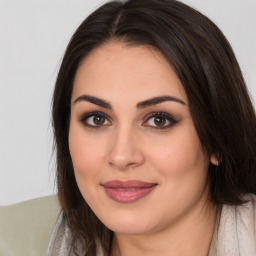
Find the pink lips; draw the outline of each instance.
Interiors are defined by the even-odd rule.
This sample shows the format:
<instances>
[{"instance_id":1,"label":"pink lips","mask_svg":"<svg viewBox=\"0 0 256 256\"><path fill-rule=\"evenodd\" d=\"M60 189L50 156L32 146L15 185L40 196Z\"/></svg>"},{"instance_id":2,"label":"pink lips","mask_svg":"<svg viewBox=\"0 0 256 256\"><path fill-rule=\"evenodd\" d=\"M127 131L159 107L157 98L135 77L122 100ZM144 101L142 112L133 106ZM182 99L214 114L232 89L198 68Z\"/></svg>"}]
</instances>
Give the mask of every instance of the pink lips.
<instances>
[{"instance_id":1,"label":"pink lips","mask_svg":"<svg viewBox=\"0 0 256 256\"><path fill-rule=\"evenodd\" d=\"M118 202L125 203L129 203L134 202L147 195L158 185L155 183L149 183L136 180L123 181L117 180L112 180L102 184L108 196L112 199Z\"/></svg>"}]
</instances>

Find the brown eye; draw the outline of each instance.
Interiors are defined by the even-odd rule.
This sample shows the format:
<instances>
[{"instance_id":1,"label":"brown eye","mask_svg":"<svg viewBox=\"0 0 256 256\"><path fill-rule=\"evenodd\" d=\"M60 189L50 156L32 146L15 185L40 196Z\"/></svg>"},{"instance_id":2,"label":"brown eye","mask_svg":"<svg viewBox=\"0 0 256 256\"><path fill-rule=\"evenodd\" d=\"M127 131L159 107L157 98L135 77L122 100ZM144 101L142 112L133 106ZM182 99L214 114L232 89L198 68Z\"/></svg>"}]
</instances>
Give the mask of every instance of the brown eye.
<instances>
[{"instance_id":1,"label":"brown eye","mask_svg":"<svg viewBox=\"0 0 256 256\"><path fill-rule=\"evenodd\" d=\"M111 123L106 116L102 113L87 113L89 114L85 114L80 120L84 126L95 128L100 128L102 126L110 125Z\"/></svg>"},{"instance_id":2,"label":"brown eye","mask_svg":"<svg viewBox=\"0 0 256 256\"><path fill-rule=\"evenodd\" d=\"M157 126L165 126L165 125L167 121L165 117L155 117L154 120L154 124Z\"/></svg>"},{"instance_id":3,"label":"brown eye","mask_svg":"<svg viewBox=\"0 0 256 256\"><path fill-rule=\"evenodd\" d=\"M143 124L143 126L148 126L155 129L166 129L170 127L176 123L178 122L169 114L164 112L154 112L152 113L151 113L149 118Z\"/></svg>"},{"instance_id":4,"label":"brown eye","mask_svg":"<svg viewBox=\"0 0 256 256\"><path fill-rule=\"evenodd\" d=\"M99 125L103 125L105 121L105 117L98 116L94 116L93 119L94 124L98 126Z\"/></svg>"}]
</instances>

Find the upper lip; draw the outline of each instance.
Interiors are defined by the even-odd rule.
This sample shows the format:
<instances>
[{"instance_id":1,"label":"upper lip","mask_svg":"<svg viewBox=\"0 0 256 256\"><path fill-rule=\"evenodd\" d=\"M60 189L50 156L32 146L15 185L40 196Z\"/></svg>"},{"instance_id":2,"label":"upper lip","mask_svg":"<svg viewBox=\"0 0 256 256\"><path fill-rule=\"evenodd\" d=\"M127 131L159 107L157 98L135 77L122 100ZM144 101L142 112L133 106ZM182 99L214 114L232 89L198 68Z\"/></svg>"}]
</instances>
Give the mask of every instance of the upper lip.
<instances>
[{"instance_id":1,"label":"upper lip","mask_svg":"<svg viewBox=\"0 0 256 256\"><path fill-rule=\"evenodd\" d=\"M134 188L149 188L154 186L158 184L156 183L152 183L136 180L129 180L125 181L117 180L111 180L101 184L105 187L112 188L121 188L125 189Z\"/></svg>"}]
</instances>

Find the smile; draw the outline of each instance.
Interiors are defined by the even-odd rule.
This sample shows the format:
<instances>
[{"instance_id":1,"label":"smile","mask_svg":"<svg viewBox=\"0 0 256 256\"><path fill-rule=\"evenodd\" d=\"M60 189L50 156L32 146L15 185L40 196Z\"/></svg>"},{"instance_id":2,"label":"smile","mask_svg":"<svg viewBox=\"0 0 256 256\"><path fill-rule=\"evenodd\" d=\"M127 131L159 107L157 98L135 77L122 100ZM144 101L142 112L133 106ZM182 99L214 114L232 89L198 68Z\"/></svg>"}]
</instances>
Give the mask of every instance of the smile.
<instances>
[{"instance_id":1,"label":"smile","mask_svg":"<svg viewBox=\"0 0 256 256\"><path fill-rule=\"evenodd\" d=\"M135 180L123 181L116 180L112 180L102 184L104 188L107 195L112 199L118 202L123 203L129 203L134 202L146 196L152 191L156 188L157 184L155 183L149 183Z\"/></svg>"}]
</instances>

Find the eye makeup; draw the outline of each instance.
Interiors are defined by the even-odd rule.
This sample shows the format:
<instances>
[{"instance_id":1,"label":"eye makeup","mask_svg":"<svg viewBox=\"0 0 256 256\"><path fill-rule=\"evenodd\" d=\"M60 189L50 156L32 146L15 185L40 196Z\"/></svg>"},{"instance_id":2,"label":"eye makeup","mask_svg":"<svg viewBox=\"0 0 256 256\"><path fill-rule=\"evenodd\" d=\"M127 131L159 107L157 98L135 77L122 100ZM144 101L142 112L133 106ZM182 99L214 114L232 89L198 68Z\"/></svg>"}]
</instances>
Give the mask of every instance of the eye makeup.
<instances>
[{"instance_id":1,"label":"eye makeup","mask_svg":"<svg viewBox=\"0 0 256 256\"><path fill-rule=\"evenodd\" d=\"M142 121L142 126L147 127L154 129L161 129L159 130L167 129L171 127L178 122L177 121L170 113L159 111L156 112L152 112L148 114L144 117L144 121ZM104 113L100 111L93 111L83 114L79 119L79 120L85 128L86 127L96 129L106 126L108 126L112 125L112 123L110 117Z\"/></svg>"},{"instance_id":2,"label":"eye makeup","mask_svg":"<svg viewBox=\"0 0 256 256\"><path fill-rule=\"evenodd\" d=\"M108 126L112 124L111 123L109 120L109 118L105 113L97 111L93 111L95 112L90 112L82 115L79 120L83 125L83 126L91 128L100 128L100 127L108 125Z\"/></svg>"},{"instance_id":3,"label":"eye makeup","mask_svg":"<svg viewBox=\"0 0 256 256\"><path fill-rule=\"evenodd\" d=\"M157 129L161 129L161 130L170 128L172 126L177 123L177 121L173 116L168 113L164 112L151 112L150 114L146 116L146 120L147 121L143 122L143 126L149 126L150 128Z\"/></svg>"}]
</instances>

